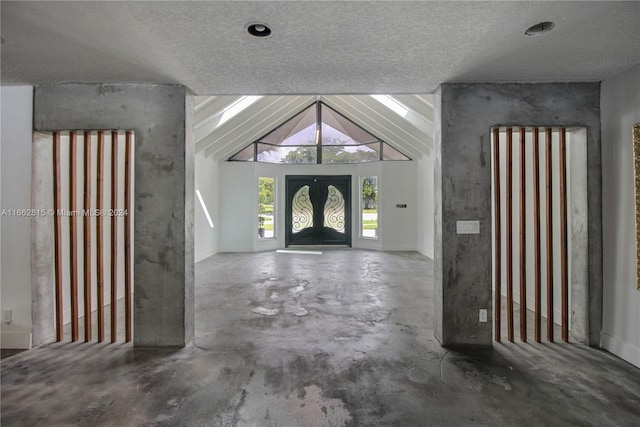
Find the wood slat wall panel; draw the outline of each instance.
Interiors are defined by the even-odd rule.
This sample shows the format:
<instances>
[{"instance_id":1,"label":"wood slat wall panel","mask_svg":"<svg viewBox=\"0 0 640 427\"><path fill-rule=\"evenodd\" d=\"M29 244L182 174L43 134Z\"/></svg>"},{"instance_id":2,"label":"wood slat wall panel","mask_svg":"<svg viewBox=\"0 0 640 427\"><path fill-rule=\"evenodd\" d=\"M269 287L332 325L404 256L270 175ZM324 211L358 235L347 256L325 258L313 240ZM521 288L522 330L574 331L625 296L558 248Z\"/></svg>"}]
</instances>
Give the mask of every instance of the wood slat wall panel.
<instances>
[{"instance_id":1,"label":"wood slat wall panel","mask_svg":"<svg viewBox=\"0 0 640 427\"><path fill-rule=\"evenodd\" d=\"M534 338L536 342L541 342L541 249L541 240L540 229L541 225L540 200L540 189L539 141L539 129L533 129L533 145L532 149L533 173L533 190L534 238L534 245L535 259L534 264L535 272L534 285L535 289L534 304L535 317Z\"/></svg>"},{"instance_id":2,"label":"wood slat wall panel","mask_svg":"<svg viewBox=\"0 0 640 427\"><path fill-rule=\"evenodd\" d=\"M513 233L513 180L517 181L519 191L518 254L519 280L520 340L525 343L528 338L527 311L532 308L534 319L534 338L537 343L542 341L542 279L542 239L545 239L546 259L546 307L547 341L554 342L554 287L561 295L561 320L562 340L567 342L569 338L569 285L568 274L569 264L568 241L567 129L509 127L492 129L493 149L493 163L499 167L493 170L494 196L494 326L495 340L500 342L502 338L502 281L506 284L507 328L507 339L513 343L514 312L513 277L514 250ZM505 176L501 176L500 165L500 140L503 135L506 142ZM527 307L527 281L530 273L534 278L533 307ZM506 227L506 275L502 277L502 226ZM519 175L513 176L513 144L519 144ZM545 203L545 234L542 233L542 211L541 178L544 179ZM501 195L502 184L506 186L506 216L502 218ZM532 237L534 251L532 264L528 263L527 248ZM560 227L560 247L554 247L554 227ZM556 266L555 257L560 259L560 283L555 283ZM558 177L554 176L553 165L558 162ZM554 208L554 195L557 191L559 206ZM528 203L532 203L531 216L527 217ZM527 180L527 171L531 168L531 185ZM544 148L541 154L541 134L544 134ZM527 150L527 141L531 141L532 149ZM542 154L544 158L544 165L539 161ZM558 143L556 152L554 148L554 142ZM531 153L531 161L527 157L527 153Z\"/></svg>"},{"instance_id":3,"label":"wood slat wall panel","mask_svg":"<svg viewBox=\"0 0 640 427\"><path fill-rule=\"evenodd\" d=\"M97 273L97 306L98 342L103 342L105 333L104 291L104 283L105 279L104 264L104 227L103 225L104 219L100 214L96 218L96 231ZM99 213L104 209L104 153L105 148L104 139L105 135L103 131L98 132L97 159L97 185L96 208Z\"/></svg>"},{"instance_id":4,"label":"wood slat wall panel","mask_svg":"<svg viewBox=\"0 0 640 427\"><path fill-rule=\"evenodd\" d=\"M519 290L520 294L520 338L522 342L527 342L527 305L526 301L527 297L526 281L527 277L527 267L526 263L527 259L527 242L526 203L526 147L525 140L526 132L525 128L520 128L518 132L519 136L520 162L520 174L519 178L520 184L520 207L519 211L520 217L520 261L519 265L520 273L520 286Z\"/></svg>"},{"instance_id":5,"label":"wood slat wall panel","mask_svg":"<svg viewBox=\"0 0 640 427\"><path fill-rule=\"evenodd\" d=\"M93 341L93 304L97 302L97 342L103 342L105 338L105 263L110 263L110 326L111 342L118 342L117 315L118 287L124 287L125 323L125 343L132 340L132 224L130 216L133 179L133 169L132 160L134 135L133 131L120 132L116 131L73 131L68 132L52 132L54 213L54 288L56 341L64 341L64 305L68 303L70 308L71 342L77 341L83 327L85 343ZM68 232L63 227L63 219L66 215L69 220ZM109 230L105 233L104 220L111 218ZM124 193L124 208L119 208L119 197ZM124 157L125 169L119 171L119 160ZM126 151L119 158L119 146L124 145ZM60 162L63 152L68 158L68 164ZM111 142L111 153L105 156L106 146ZM118 262L123 262L124 272L118 272ZM109 197L111 206L105 207L105 195ZM62 175L62 167L68 170L68 177ZM69 277L65 279L66 272L63 266L69 267ZM82 201L78 203L78 191L82 191ZM110 184L105 186L108 172L110 175ZM62 143L62 138L68 138L68 146ZM119 172L124 174L124 180L118 180ZM97 146L94 159L93 150L94 142ZM93 232L93 218L95 218L95 236ZM94 208L93 195L94 187L96 193ZM94 260L96 264L95 279L93 268ZM77 227L82 216L82 228ZM123 233L125 238L118 238L118 233ZM109 244L109 250L105 252L105 244ZM123 252L125 260L118 259ZM63 198L68 201L68 205L63 204ZM119 224L124 224L124 229L119 229ZM108 233L109 243L104 240ZM82 314L79 306L82 299ZM77 160L82 154L81 163Z\"/></svg>"},{"instance_id":6,"label":"wood slat wall panel","mask_svg":"<svg viewBox=\"0 0 640 427\"><path fill-rule=\"evenodd\" d=\"M502 224L501 215L501 198L500 165L500 152L499 129L495 128L493 131L493 138L494 154L493 158L494 164L494 245L495 249L494 262L495 273L494 292L494 311L495 315L494 328L494 333L496 341L501 342L501 288L502 280L501 276L502 268L502 253L501 248L502 244L501 229Z\"/></svg>"},{"instance_id":7,"label":"wood slat wall panel","mask_svg":"<svg viewBox=\"0 0 640 427\"><path fill-rule=\"evenodd\" d=\"M84 322L85 342L92 341L92 300L91 241L91 216L86 214L91 208L91 186L92 182L91 163L91 133L85 130L84 135L84 194L83 207L85 211L83 218L83 241L84 245L83 249L84 289Z\"/></svg>"},{"instance_id":8,"label":"wood slat wall panel","mask_svg":"<svg viewBox=\"0 0 640 427\"><path fill-rule=\"evenodd\" d=\"M513 226L512 222L513 218L513 204L512 183L513 179L512 166L512 148L513 144L512 135L512 128L507 128L506 134L507 140L506 154L507 158L506 184L507 190L507 212L506 216L507 238L507 245L506 249L507 253L507 291L507 332L509 341L513 343L514 337L513 286Z\"/></svg>"},{"instance_id":9,"label":"wood slat wall panel","mask_svg":"<svg viewBox=\"0 0 640 427\"><path fill-rule=\"evenodd\" d=\"M71 318L72 342L77 341L79 336L78 290L77 239L77 218L74 214L69 216L70 228L70 272L71 280L70 284L71 288ZM69 196L69 208L72 213L77 210L76 199L77 152L77 134L73 131L70 135L69 148L69 179L70 183Z\"/></svg>"},{"instance_id":10,"label":"wood slat wall panel","mask_svg":"<svg viewBox=\"0 0 640 427\"><path fill-rule=\"evenodd\" d=\"M554 338L553 321L554 316L553 311L553 286L554 282L553 273L553 211L552 184L553 175L552 170L552 128L545 128L545 146L546 150L545 165L546 172L545 176L546 180L546 225L547 233L546 232L547 275L547 340L553 342Z\"/></svg>"},{"instance_id":11,"label":"wood slat wall panel","mask_svg":"<svg viewBox=\"0 0 640 427\"><path fill-rule=\"evenodd\" d=\"M111 218L111 257L110 261L111 269L111 342L114 343L117 341L117 298L118 258L118 216L112 213ZM111 161L111 205L110 209L115 212L118 208L118 132L113 131L111 138L111 146L112 150Z\"/></svg>"},{"instance_id":12,"label":"wood slat wall panel","mask_svg":"<svg viewBox=\"0 0 640 427\"><path fill-rule=\"evenodd\" d=\"M62 237L62 218L57 214L60 210L62 206L61 175L61 170L60 157L61 153L60 140L61 136L59 132L53 132L53 165L54 183L53 187L54 193L54 264L55 286L55 309L56 341L63 341L63 269L62 264L63 260Z\"/></svg>"}]
</instances>

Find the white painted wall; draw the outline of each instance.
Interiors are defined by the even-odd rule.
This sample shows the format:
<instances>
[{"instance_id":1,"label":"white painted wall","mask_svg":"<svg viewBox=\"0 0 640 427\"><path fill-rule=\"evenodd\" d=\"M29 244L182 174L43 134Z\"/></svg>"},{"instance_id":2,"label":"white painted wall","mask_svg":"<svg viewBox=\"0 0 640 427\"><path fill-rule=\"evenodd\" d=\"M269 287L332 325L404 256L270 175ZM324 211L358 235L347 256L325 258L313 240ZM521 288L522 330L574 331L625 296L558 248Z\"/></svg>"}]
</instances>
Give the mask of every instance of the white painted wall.
<instances>
[{"instance_id":1,"label":"white painted wall","mask_svg":"<svg viewBox=\"0 0 640 427\"><path fill-rule=\"evenodd\" d=\"M418 195L417 199L418 207L417 249L424 255L432 259L434 258L434 223L435 219L434 214L434 181L433 158L433 153L431 150L417 161L417 189Z\"/></svg>"},{"instance_id":2,"label":"white painted wall","mask_svg":"<svg viewBox=\"0 0 640 427\"><path fill-rule=\"evenodd\" d=\"M417 191L417 167L415 161L409 162L381 162L382 171L379 181L379 209L380 213L379 226L379 236L383 250L417 250L417 215L420 196ZM396 204L406 204L407 208L398 208Z\"/></svg>"},{"instance_id":3,"label":"white painted wall","mask_svg":"<svg viewBox=\"0 0 640 427\"><path fill-rule=\"evenodd\" d=\"M220 167L219 194L220 225L219 230L220 241L219 250L225 252L250 252L254 250L254 237L257 233L257 181L255 177L255 164L248 162L221 162Z\"/></svg>"},{"instance_id":4,"label":"white painted wall","mask_svg":"<svg viewBox=\"0 0 640 427\"><path fill-rule=\"evenodd\" d=\"M195 203L195 262L202 260L218 252L219 236L219 222L218 203L219 197L218 193L219 185L219 163L213 160L212 156L207 157L204 152L196 153L195 164L195 189L200 192L204 205L203 207L197 196ZM205 207L208 212L213 223L212 228L205 214Z\"/></svg>"},{"instance_id":5,"label":"white painted wall","mask_svg":"<svg viewBox=\"0 0 640 427\"><path fill-rule=\"evenodd\" d=\"M31 157L33 88L29 86L13 87L1 86L0 90L1 128L1 209L10 209L31 208ZM10 309L13 313L13 322L10 326L2 322L2 348L30 348L32 322L31 313L31 218L6 216L1 217L1 282L2 310Z\"/></svg>"},{"instance_id":6,"label":"white painted wall","mask_svg":"<svg viewBox=\"0 0 640 427\"><path fill-rule=\"evenodd\" d=\"M417 250L417 168L416 162L388 162L353 165L281 165L246 162L221 162L219 186L220 238L219 251L250 251L271 250L284 247L285 175L352 175L352 247L382 250ZM362 176L378 175L379 205L379 240L360 239L359 192L359 183ZM272 239L257 239L257 209L258 177L272 177L276 179L276 237ZM408 205L406 209L399 209L394 206L399 203ZM196 231L196 241L200 238Z\"/></svg>"},{"instance_id":7,"label":"white painted wall","mask_svg":"<svg viewBox=\"0 0 640 427\"><path fill-rule=\"evenodd\" d=\"M632 124L640 122L640 64L625 73L602 82L601 91L603 203L603 280L604 290L603 313L603 329L601 335L601 346L640 368L640 292L636 288L636 253Z\"/></svg>"}]
</instances>

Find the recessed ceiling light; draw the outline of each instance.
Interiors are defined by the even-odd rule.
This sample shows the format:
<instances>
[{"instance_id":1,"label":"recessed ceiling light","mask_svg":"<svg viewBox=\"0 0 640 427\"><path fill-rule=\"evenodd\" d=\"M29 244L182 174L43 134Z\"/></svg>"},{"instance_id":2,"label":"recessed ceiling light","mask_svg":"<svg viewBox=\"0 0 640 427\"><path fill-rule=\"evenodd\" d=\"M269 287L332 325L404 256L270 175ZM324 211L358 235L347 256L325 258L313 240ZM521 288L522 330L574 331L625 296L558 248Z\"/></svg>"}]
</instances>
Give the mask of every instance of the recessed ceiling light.
<instances>
[{"instance_id":1,"label":"recessed ceiling light","mask_svg":"<svg viewBox=\"0 0 640 427\"><path fill-rule=\"evenodd\" d=\"M266 24L260 23L256 23L248 25L247 30L249 34L255 37L262 38L263 38L267 37L271 35L272 31Z\"/></svg>"},{"instance_id":2,"label":"recessed ceiling light","mask_svg":"<svg viewBox=\"0 0 640 427\"><path fill-rule=\"evenodd\" d=\"M540 35L545 33L549 31L555 27L554 23L549 21L545 21L532 26L527 29L524 33L525 34L529 36Z\"/></svg>"}]
</instances>

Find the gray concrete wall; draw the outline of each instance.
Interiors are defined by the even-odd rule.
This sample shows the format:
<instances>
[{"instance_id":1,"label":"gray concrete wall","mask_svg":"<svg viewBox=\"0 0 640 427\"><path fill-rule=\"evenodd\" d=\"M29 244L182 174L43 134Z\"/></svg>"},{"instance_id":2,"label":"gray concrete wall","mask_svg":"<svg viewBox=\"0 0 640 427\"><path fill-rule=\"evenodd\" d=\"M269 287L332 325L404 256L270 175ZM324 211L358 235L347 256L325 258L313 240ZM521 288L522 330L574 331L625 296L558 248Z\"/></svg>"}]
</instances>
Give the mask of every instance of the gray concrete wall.
<instances>
[{"instance_id":1,"label":"gray concrete wall","mask_svg":"<svg viewBox=\"0 0 640 427\"><path fill-rule=\"evenodd\" d=\"M434 94L434 145L433 149L434 189L434 267L434 334L441 344L446 342L443 339L443 332L445 329L445 318L443 315L443 300L444 296L443 291L443 243L442 234L443 230L442 203L442 137L442 89L440 86Z\"/></svg>"},{"instance_id":2,"label":"gray concrete wall","mask_svg":"<svg viewBox=\"0 0 640 427\"><path fill-rule=\"evenodd\" d=\"M567 154L568 158L567 178L568 182L568 235L570 299L571 307L576 307L576 310L569 309L570 321L570 332L572 337L580 342L589 343L589 318L588 314L589 294L587 286L589 282L589 237L588 232L589 212L588 207L589 193L586 183L587 179L587 131L584 127L568 132Z\"/></svg>"},{"instance_id":3,"label":"gray concrete wall","mask_svg":"<svg viewBox=\"0 0 640 427\"><path fill-rule=\"evenodd\" d=\"M131 129L135 132L134 246L134 344L138 346L183 346L192 340L194 329L193 285L194 281L193 242L194 155L192 126L193 122L193 98L184 87L168 85L112 85L66 84L36 87L34 103L34 129L41 131L64 130Z\"/></svg>"},{"instance_id":4,"label":"gray concrete wall","mask_svg":"<svg viewBox=\"0 0 640 427\"><path fill-rule=\"evenodd\" d=\"M491 148L490 127L495 126L523 125L540 126L585 126L587 130L587 180L589 216L588 220L589 262L588 283L584 288L589 306L576 308L585 313L589 331L588 342L597 346L602 323L602 261L600 128L599 83L551 83L547 84L445 84L440 87L434 99L439 115L436 119L434 168L435 174L435 310L442 306L442 313L436 312L435 325L436 336L443 345L480 345L487 346L492 344L492 322L478 323L478 309L485 308L492 312L491 195ZM480 235L456 235L457 220L480 220Z\"/></svg>"},{"instance_id":5,"label":"gray concrete wall","mask_svg":"<svg viewBox=\"0 0 640 427\"><path fill-rule=\"evenodd\" d=\"M184 112L185 116L184 167L184 240L184 264L185 268L184 281L184 334L183 343L192 342L195 336L195 276L194 272L195 260L195 148L194 126L195 122L195 99L192 93L187 91L185 95Z\"/></svg>"},{"instance_id":6,"label":"gray concrete wall","mask_svg":"<svg viewBox=\"0 0 640 427\"><path fill-rule=\"evenodd\" d=\"M53 309L55 303L54 280L54 222L50 216L34 216L31 223L31 263L32 297L33 345L36 346L55 341L55 325ZM31 166L32 180L31 196L33 206L39 209L53 209L54 204L53 187L53 155L51 135L42 133L34 133L32 145L32 162Z\"/></svg>"}]
</instances>

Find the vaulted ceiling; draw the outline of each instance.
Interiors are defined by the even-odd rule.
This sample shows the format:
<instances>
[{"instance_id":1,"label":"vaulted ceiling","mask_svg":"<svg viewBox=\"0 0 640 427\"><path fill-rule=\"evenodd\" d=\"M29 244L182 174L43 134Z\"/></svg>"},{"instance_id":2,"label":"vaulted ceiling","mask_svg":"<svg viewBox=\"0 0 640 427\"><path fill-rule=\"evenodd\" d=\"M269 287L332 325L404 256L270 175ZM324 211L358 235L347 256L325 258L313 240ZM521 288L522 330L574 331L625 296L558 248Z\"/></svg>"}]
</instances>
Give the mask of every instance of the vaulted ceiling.
<instances>
[{"instance_id":1,"label":"vaulted ceiling","mask_svg":"<svg viewBox=\"0 0 640 427\"><path fill-rule=\"evenodd\" d=\"M433 121L432 95L395 95L391 99L400 103L404 110L396 112L372 96L364 95L333 95L331 96L263 96L229 118L229 112L244 98L233 96L214 96L196 97L195 126L196 152L203 152L217 160L224 160L271 130L317 100L321 101L338 111L373 134L412 158L419 159L432 147Z\"/></svg>"}]
</instances>

